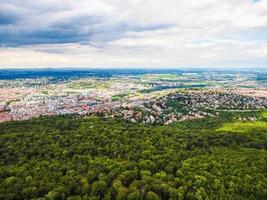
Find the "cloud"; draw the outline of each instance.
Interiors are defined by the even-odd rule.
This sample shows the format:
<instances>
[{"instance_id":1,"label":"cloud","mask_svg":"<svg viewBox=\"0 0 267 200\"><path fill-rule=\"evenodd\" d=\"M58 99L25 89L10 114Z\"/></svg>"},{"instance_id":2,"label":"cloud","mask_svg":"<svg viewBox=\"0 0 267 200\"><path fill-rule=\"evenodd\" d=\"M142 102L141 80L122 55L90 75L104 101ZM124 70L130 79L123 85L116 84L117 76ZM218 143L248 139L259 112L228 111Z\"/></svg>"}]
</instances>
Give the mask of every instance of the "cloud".
<instances>
[{"instance_id":1,"label":"cloud","mask_svg":"<svg viewBox=\"0 0 267 200\"><path fill-rule=\"evenodd\" d=\"M222 65L233 66L238 65L257 66L263 66L267 59L266 51L267 37L261 35L267 32L267 0L256 1L250 0L192 0L188 1L176 0L97 0L82 0L78 1L72 0L38 0L34 1L26 0L1 0L0 5L0 55L1 61L0 66L4 67L9 66L85 66L144 66L158 67L169 66L218 66Z\"/></svg>"}]
</instances>

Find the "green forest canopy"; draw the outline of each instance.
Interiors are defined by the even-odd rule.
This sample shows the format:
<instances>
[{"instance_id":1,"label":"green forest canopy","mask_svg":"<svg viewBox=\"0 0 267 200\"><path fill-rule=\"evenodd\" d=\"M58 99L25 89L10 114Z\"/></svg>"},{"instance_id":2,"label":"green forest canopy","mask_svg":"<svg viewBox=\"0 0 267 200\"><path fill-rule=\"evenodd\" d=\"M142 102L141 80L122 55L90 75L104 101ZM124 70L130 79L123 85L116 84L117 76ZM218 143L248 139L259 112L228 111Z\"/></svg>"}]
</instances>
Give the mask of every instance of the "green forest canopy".
<instances>
[{"instance_id":1,"label":"green forest canopy","mask_svg":"<svg viewBox=\"0 0 267 200\"><path fill-rule=\"evenodd\" d=\"M223 115L218 118L210 118L177 123L167 126L154 126L127 122L117 119L110 119L94 116L84 118L74 115L64 116L42 117L26 121L0 123L0 199L6 200L13 199L48 199L55 200L66 199L70 200L91 199L127 199L131 200L145 199L149 200L168 199L266 199L267 193L267 172L266 163L267 129L253 129L250 125L246 134L226 130L232 118L227 115ZM261 124L266 123L266 119L262 119Z\"/></svg>"}]
</instances>

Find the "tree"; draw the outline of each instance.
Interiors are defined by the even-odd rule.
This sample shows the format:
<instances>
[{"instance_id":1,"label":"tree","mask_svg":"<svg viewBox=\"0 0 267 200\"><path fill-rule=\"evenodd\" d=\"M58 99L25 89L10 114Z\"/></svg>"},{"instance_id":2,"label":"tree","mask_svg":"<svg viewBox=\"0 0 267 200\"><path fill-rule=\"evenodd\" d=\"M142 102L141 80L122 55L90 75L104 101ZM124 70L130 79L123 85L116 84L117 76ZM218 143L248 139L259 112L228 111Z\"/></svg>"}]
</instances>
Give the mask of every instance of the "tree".
<instances>
[{"instance_id":1,"label":"tree","mask_svg":"<svg viewBox=\"0 0 267 200\"><path fill-rule=\"evenodd\" d=\"M128 195L128 200L140 200L142 198L140 192L137 190L133 192Z\"/></svg>"},{"instance_id":2,"label":"tree","mask_svg":"<svg viewBox=\"0 0 267 200\"><path fill-rule=\"evenodd\" d=\"M146 199L149 200L160 200L160 197L155 193L151 191L149 191L146 196Z\"/></svg>"},{"instance_id":3,"label":"tree","mask_svg":"<svg viewBox=\"0 0 267 200\"><path fill-rule=\"evenodd\" d=\"M91 194L94 195L102 197L104 196L106 189L107 191L107 186L106 182L102 181L97 181L93 183L92 186L92 190Z\"/></svg>"}]
</instances>

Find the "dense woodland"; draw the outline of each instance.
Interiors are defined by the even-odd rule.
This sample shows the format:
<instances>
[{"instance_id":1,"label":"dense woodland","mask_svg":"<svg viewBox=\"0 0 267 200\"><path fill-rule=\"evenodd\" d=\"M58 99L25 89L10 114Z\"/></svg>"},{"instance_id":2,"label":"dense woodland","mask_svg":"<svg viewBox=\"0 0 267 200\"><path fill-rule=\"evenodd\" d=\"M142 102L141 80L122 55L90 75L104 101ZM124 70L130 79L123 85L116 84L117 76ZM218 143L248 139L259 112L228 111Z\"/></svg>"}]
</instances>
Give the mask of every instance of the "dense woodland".
<instances>
[{"instance_id":1,"label":"dense woodland","mask_svg":"<svg viewBox=\"0 0 267 200\"><path fill-rule=\"evenodd\" d=\"M224 114L217 118L204 119L178 123L166 126L156 125L147 125L127 122L117 119L107 119L98 116L82 117L73 115L67 116L42 117L26 121L0 123L0 200L19 199L59 200L64 199L72 200L101 199L135 200L180 199L216 199L220 200L267 199L267 129L256 129L245 133L217 131L223 124L232 120L232 116Z\"/></svg>"}]
</instances>

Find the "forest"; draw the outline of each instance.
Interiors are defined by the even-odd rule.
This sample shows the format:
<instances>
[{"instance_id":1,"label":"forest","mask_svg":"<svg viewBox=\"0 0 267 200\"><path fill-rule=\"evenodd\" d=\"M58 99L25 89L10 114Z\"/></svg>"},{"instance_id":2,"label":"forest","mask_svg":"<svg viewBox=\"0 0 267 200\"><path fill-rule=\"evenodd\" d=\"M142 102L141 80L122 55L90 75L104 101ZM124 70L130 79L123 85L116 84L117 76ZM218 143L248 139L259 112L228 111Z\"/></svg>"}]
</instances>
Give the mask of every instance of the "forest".
<instances>
[{"instance_id":1,"label":"forest","mask_svg":"<svg viewBox=\"0 0 267 200\"><path fill-rule=\"evenodd\" d=\"M156 200L163 199L178 200L182 199L195 200L209 199L213 200L238 200L247 199L254 200L267 199L267 121L264 116L254 124L250 122L238 122L229 114L222 114L217 117L180 122L165 126L161 125L151 125L127 122L120 119L112 119L99 116L90 116L84 117L73 115L41 117L25 121L13 121L0 124L0 200L36 199L41 200L110 200Z\"/></svg>"}]
</instances>

